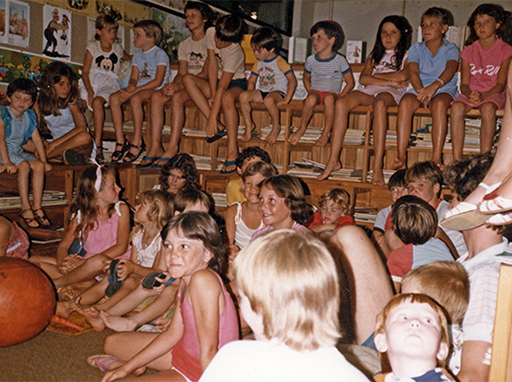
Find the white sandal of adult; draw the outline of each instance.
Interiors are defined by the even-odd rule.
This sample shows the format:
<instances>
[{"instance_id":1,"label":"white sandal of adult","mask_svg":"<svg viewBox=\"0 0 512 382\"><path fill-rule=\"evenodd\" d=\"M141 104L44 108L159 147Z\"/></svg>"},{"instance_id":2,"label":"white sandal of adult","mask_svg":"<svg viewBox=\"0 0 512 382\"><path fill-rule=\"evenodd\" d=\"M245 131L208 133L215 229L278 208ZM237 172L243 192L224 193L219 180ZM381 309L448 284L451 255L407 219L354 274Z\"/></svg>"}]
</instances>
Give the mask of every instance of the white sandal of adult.
<instances>
[{"instance_id":1,"label":"white sandal of adult","mask_svg":"<svg viewBox=\"0 0 512 382\"><path fill-rule=\"evenodd\" d=\"M485 223L489 216L478 213L477 206L473 204L465 202L461 202L455 207L448 211L443 219L440 224L443 228L460 231L463 230L468 230L479 226Z\"/></svg>"},{"instance_id":2,"label":"white sandal of adult","mask_svg":"<svg viewBox=\"0 0 512 382\"><path fill-rule=\"evenodd\" d=\"M512 224L512 218L510 215L504 214L496 214L492 216L485 223L493 226L497 226L506 225Z\"/></svg>"},{"instance_id":3,"label":"white sandal of adult","mask_svg":"<svg viewBox=\"0 0 512 382\"><path fill-rule=\"evenodd\" d=\"M484 214L490 215L499 214L503 214L512 211L512 200L498 195L494 198L489 200L483 200L480 204L478 208L479 213Z\"/></svg>"}]
</instances>

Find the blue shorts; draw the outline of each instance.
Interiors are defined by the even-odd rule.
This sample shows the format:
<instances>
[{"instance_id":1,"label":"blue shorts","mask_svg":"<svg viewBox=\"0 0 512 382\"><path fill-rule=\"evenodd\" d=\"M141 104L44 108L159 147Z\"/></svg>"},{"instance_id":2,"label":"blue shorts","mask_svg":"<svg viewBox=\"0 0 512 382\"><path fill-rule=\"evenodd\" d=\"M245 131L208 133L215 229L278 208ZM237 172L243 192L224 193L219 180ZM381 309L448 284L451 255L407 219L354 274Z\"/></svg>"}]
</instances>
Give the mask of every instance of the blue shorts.
<instances>
[{"instance_id":1,"label":"blue shorts","mask_svg":"<svg viewBox=\"0 0 512 382\"><path fill-rule=\"evenodd\" d=\"M229 85L228 88L229 89L237 87L240 88L245 91L246 89L247 91L248 82L246 78L242 79L232 80Z\"/></svg>"}]
</instances>

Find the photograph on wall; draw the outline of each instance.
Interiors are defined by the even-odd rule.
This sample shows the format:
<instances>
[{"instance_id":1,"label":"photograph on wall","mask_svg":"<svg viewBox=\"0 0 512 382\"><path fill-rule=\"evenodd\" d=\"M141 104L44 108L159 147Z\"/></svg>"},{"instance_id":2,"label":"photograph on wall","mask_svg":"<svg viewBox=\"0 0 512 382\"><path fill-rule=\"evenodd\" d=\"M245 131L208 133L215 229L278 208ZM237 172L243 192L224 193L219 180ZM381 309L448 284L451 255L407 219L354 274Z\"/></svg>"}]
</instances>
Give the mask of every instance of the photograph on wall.
<instances>
[{"instance_id":1,"label":"photograph on wall","mask_svg":"<svg viewBox=\"0 0 512 382\"><path fill-rule=\"evenodd\" d=\"M72 12L51 6L45 5L43 9L43 45L44 47L42 53L47 56L60 59L69 60L71 53L71 13Z\"/></svg>"},{"instance_id":2,"label":"photograph on wall","mask_svg":"<svg viewBox=\"0 0 512 382\"><path fill-rule=\"evenodd\" d=\"M5 0L0 0L0 43L7 43L8 39L7 40L8 35L7 28L7 1Z\"/></svg>"},{"instance_id":3,"label":"photograph on wall","mask_svg":"<svg viewBox=\"0 0 512 382\"><path fill-rule=\"evenodd\" d=\"M149 0L150 3L153 3L166 6L182 12L184 13L184 9L187 2L187 0Z\"/></svg>"},{"instance_id":4,"label":"photograph on wall","mask_svg":"<svg viewBox=\"0 0 512 382\"><path fill-rule=\"evenodd\" d=\"M177 52L179 43L180 43L190 36L190 32L186 25L185 19L176 15L161 11L157 9L152 9L152 20L153 20L160 24L163 30L162 40L159 45L159 47L165 50L169 56L170 62L177 62L178 58Z\"/></svg>"},{"instance_id":5,"label":"photograph on wall","mask_svg":"<svg viewBox=\"0 0 512 382\"><path fill-rule=\"evenodd\" d=\"M14 45L26 48L28 48L29 44L30 24L29 25L30 15L30 8L28 4L11 1L9 1L8 6L8 43Z\"/></svg>"}]
</instances>

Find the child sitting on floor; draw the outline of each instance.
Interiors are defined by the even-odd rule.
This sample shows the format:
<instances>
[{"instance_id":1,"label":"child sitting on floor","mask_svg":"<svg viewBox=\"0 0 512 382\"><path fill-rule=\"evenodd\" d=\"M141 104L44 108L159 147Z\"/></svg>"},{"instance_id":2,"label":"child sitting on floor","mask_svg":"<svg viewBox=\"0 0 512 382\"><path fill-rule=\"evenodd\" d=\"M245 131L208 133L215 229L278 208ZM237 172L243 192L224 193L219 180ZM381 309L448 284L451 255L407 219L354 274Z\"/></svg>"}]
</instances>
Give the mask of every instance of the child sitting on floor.
<instances>
[{"instance_id":1,"label":"child sitting on floor","mask_svg":"<svg viewBox=\"0 0 512 382\"><path fill-rule=\"evenodd\" d=\"M437 382L450 381L454 382L446 371L439 367L443 367L449 351L449 338L447 318L443 309L428 296L420 294L399 294L391 299L384 309L379 315L376 327L375 342L378 351L386 355L391 366L392 372L387 374L380 374L374 377L375 382L395 382L400 380Z\"/></svg>"},{"instance_id":2,"label":"child sitting on floor","mask_svg":"<svg viewBox=\"0 0 512 382\"><path fill-rule=\"evenodd\" d=\"M324 127L322 135L315 143L320 146L324 146L328 143L333 123L335 101L347 94L354 88L355 82L350 66L345 58L337 53L344 41L344 34L340 25L334 21L319 21L312 27L310 33L313 43L313 47L318 53L308 57L304 69L303 83L308 94L305 100L299 129L289 136L291 145L296 145L301 137L305 134L315 106L320 104L324 104ZM345 78L346 86L342 90L342 83Z\"/></svg>"},{"instance_id":3,"label":"child sitting on floor","mask_svg":"<svg viewBox=\"0 0 512 382\"><path fill-rule=\"evenodd\" d=\"M457 262L437 261L416 268L407 273L402 280L401 293L421 293L430 297L446 310L450 325L451 343L451 347L449 355L449 369L452 374L457 375L460 370L462 345L463 341L462 322L468 306L470 291L469 280L467 272L461 264Z\"/></svg>"},{"instance_id":4,"label":"child sitting on floor","mask_svg":"<svg viewBox=\"0 0 512 382\"><path fill-rule=\"evenodd\" d=\"M226 231L230 248L230 257L234 255L249 243L254 233L259 229L263 227L262 217L259 211L259 206L260 202L259 195L259 184L266 178L277 175L277 171L274 166L265 162L259 161L250 164L246 169L242 175L242 189L247 200L243 202L236 202L227 209L226 214Z\"/></svg>"},{"instance_id":5,"label":"child sitting on floor","mask_svg":"<svg viewBox=\"0 0 512 382\"><path fill-rule=\"evenodd\" d=\"M274 231L256 239L240 252L234 263L234 274L238 284L241 314L253 330L257 341L234 341L220 350L202 376L201 382L233 381L256 382L292 381L296 382L313 381L345 381L358 382L367 381L366 377L346 360L335 346L341 336L338 315L340 304L340 282L336 266L327 247L319 240L295 230L288 229Z\"/></svg>"},{"instance_id":6,"label":"child sitting on floor","mask_svg":"<svg viewBox=\"0 0 512 382\"><path fill-rule=\"evenodd\" d=\"M282 44L282 36L271 28L267 27L263 27L256 30L251 40L251 46L257 61L254 65L248 81L248 89L240 95L240 104L246 127L245 134L241 137L242 141L249 141L253 135L258 135L260 131L254 131L255 125L251 115L251 102L263 102L269 113L272 119L272 130L265 140L268 143L275 143L281 131L280 114L278 107L289 103L294 95L297 84L297 80L291 67L286 60L277 54Z\"/></svg>"},{"instance_id":7,"label":"child sitting on floor","mask_svg":"<svg viewBox=\"0 0 512 382\"><path fill-rule=\"evenodd\" d=\"M391 252L387 260L387 265L393 281L396 291L400 291L400 283L403 277L412 269L425 264L436 261L452 261L454 260L447 245L439 239L434 238L436 233L438 224L437 215L432 207L420 198L410 195L406 195L399 199L394 205L391 214L392 229L386 232L386 237L388 243L392 242L389 238L389 233L394 233L399 240L396 243L395 249Z\"/></svg>"},{"instance_id":8,"label":"child sitting on floor","mask_svg":"<svg viewBox=\"0 0 512 382\"><path fill-rule=\"evenodd\" d=\"M319 199L320 211L313 214L308 226L312 231L317 233L328 230L332 230L345 225L354 225L355 221L351 214L350 199L350 195L345 190L338 188L334 188L325 192Z\"/></svg>"},{"instance_id":9,"label":"child sitting on floor","mask_svg":"<svg viewBox=\"0 0 512 382\"><path fill-rule=\"evenodd\" d=\"M244 149L238 156L236 161L237 173L241 176L248 166L252 163L258 161L262 161L268 163L272 163L269 154L264 150L256 146L252 146ZM229 208L233 203L247 201L242 190L242 178L240 177L235 179L231 179L226 186L226 201Z\"/></svg>"}]
</instances>

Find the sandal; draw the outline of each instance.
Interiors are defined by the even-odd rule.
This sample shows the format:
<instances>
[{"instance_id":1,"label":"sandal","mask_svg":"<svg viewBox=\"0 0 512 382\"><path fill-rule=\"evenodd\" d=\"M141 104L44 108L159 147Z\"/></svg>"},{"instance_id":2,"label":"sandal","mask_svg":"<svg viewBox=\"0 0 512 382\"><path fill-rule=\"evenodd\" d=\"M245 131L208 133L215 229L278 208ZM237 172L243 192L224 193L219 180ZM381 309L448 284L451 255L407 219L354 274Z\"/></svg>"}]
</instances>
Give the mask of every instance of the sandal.
<instances>
[{"instance_id":1,"label":"sandal","mask_svg":"<svg viewBox=\"0 0 512 382\"><path fill-rule=\"evenodd\" d=\"M112 356L104 354L105 355L96 355L92 356L87 359L87 363L91 366L96 367L101 371L105 373L105 372L109 371L110 367L116 363L120 363L122 361L120 361L116 358Z\"/></svg>"},{"instance_id":2,"label":"sandal","mask_svg":"<svg viewBox=\"0 0 512 382\"><path fill-rule=\"evenodd\" d=\"M512 211L512 200L498 195L492 199L484 200L479 204L478 212L482 214L500 214L507 213Z\"/></svg>"},{"instance_id":3,"label":"sandal","mask_svg":"<svg viewBox=\"0 0 512 382\"><path fill-rule=\"evenodd\" d=\"M235 171L236 173L236 161L232 160L230 161L225 161L223 166L219 173L222 175L229 175L234 173ZM232 167L233 166L235 167L231 170L227 170L228 167Z\"/></svg>"},{"instance_id":4,"label":"sandal","mask_svg":"<svg viewBox=\"0 0 512 382\"><path fill-rule=\"evenodd\" d=\"M123 163L130 164L128 163L133 163L141 154L146 149L146 145L143 139L142 141L142 145L138 146L131 144L129 149L133 148L138 150L137 154L132 153L128 150L123 160Z\"/></svg>"},{"instance_id":5,"label":"sandal","mask_svg":"<svg viewBox=\"0 0 512 382\"><path fill-rule=\"evenodd\" d=\"M32 209L28 208L30 209L26 209L19 212L19 216L29 228L38 228L41 226L35 215L34 216L30 218L23 216L23 215L25 212L30 211L33 213ZM37 225L30 225L34 223Z\"/></svg>"},{"instance_id":6,"label":"sandal","mask_svg":"<svg viewBox=\"0 0 512 382\"><path fill-rule=\"evenodd\" d=\"M125 137L124 143L117 143L117 141L115 146L116 148L111 157L111 163L117 163L130 148L131 146L127 139ZM117 149L120 148L120 150Z\"/></svg>"},{"instance_id":7,"label":"sandal","mask_svg":"<svg viewBox=\"0 0 512 382\"><path fill-rule=\"evenodd\" d=\"M96 155L95 159L97 163L101 165L102 164L105 162L105 159L103 151L104 150L103 147L97 147Z\"/></svg>"},{"instance_id":8,"label":"sandal","mask_svg":"<svg viewBox=\"0 0 512 382\"><path fill-rule=\"evenodd\" d=\"M34 210L33 210L35 218L40 225L40 226L44 227L48 227L52 224L50 220L47 216L42 208L41 207ZM41 211L43 213L40 215L36 214L37 211Z\"/></svg>"}]
</instances>

